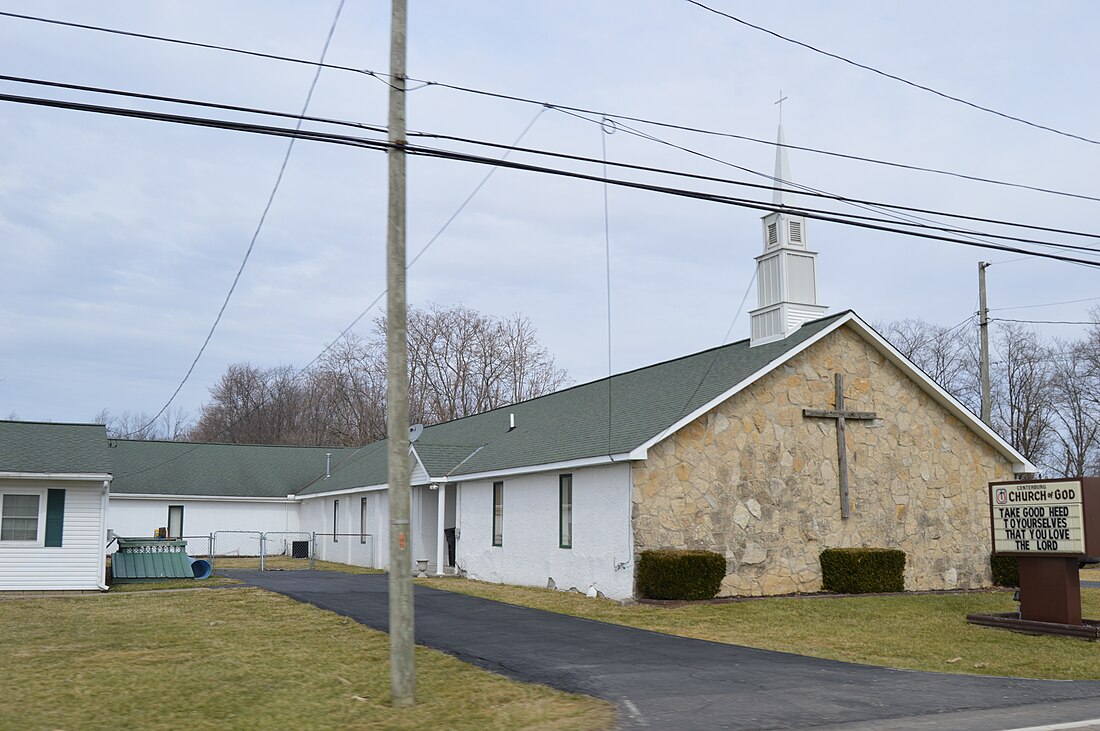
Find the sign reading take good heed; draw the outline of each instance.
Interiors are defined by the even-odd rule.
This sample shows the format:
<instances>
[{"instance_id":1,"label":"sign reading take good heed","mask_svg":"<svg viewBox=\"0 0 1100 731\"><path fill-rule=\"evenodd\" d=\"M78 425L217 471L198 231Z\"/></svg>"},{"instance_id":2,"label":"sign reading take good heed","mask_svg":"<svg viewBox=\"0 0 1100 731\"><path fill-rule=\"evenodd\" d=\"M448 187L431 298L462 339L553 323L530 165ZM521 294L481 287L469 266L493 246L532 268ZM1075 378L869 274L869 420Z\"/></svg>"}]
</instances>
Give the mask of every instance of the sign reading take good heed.
<instances>
[{"instance_id":1,"label":"sign reading take good heed","mask_svg":"<svg viewBox=\"0 0 1100 731\"><path fill-rule=\"evenodd\" d=\"M994 552L1012 554L1054 554L1081 555L1085 553L1085 539L1083 525L1082 490L1080 481L1055 481L991 485L991 500Z\"/></svg>"}]
</instances>

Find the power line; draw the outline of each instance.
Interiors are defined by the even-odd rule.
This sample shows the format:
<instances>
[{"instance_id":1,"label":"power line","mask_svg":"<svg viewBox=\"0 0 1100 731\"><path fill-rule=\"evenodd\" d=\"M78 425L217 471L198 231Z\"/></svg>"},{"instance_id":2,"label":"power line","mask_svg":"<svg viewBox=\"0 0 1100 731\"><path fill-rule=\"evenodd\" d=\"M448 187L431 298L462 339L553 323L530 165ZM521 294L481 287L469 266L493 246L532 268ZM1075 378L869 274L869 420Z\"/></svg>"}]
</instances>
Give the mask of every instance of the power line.
<instances>
[{"instance_id":1,"label":"power line","mask_svg":"<svg viewBox=\"0 0 1100 731\"><path fill-rule=\"evenodd\" d=\"M417 88L434 87L474 95L606 117L610 119L633 122L695 134L731 139L795 150L859 162L939 175L988 184L1032 191L1053 195L1100 202L1100 197L973 175L947 170L804 146L778 143L770 140L727 132L568 105L443 82L407 77L407 81L421 84ZM301 65L318 66L372 77L388 85L388 74L350 66L318 62L305 59L183 39L128 31L100 26L70 22L23 14L0 11L0 16L174 44L262 58Z\"/></svg>"},{"instance_id":2,"label":"power line","mask_svg":"<svg viewBox=\"0 0 1100 731\"><path fill-rule=\"evenodd\" d=\"M387 129L384 125L370 124L331 118L311 116L286 112L179 97L152 94L104 87L75 84L50 80L0 74L0 81L4 81L69 90L176 104L282 118L297 122L315 122L327 125L342 126L385 134Z\"/></svg>"},{"instance_id":3,"label":"power line","mask_svg":"<svg viewBox=\"0 0 1100 731\"><path fill-rule=\"evenodd\" d=\"M690 4L714 14L814 52L924 91L940 97L999 117L1063 136L1092 144L1100 144L1100 141L1038 123L1000 111L939 91L935 89L825 50L752 23L733 15L716 9L696 0L684 0Z\"/></svg>"},{"instance_id":4,"label":"power line","mask_svg":"<svg viewBox=\"0 0 1100 731\"><path fill-rule=\"evenodd\" d=\"M326 63L322 60L316 61L234 47L124 30L119 29L10 12L0 11L0 16L58 26L67 27L147 40L219 51L296 64L359 73L363 73L363 69Z\"/></svg>"},{"instance_id":5,"label":"power line","mask_svg":"<svg viewBox=\"0 0 1100 731\"><path fill-rule=\"evenodd\" d=\"M880 208L942 216L950 218L1076 236L1100 241L1100 234L1076 231L955 213L849 197L809 189L787 191L793 194L807 197L827 199L848 204L860 204ZM696 180L770 191L774 189L774 184L759 184L719 177L614 161L608 161L608 165L624 169L664 174ZM500 144L481 140L437 133L415 132L409 135L487 147L507 147ZM598 159L579 155L529 148L516 148L520 152L594 164L600 163ZM773 177L670 143L644 133L639 133L645 138L661 142L685 151L773 180ZM630 131L629 127L617 122L617 128ZM1087 251L1098 251L1090 247L1075 247ZM984 236L998 237L993 233L980 232ZM550 105L551 109L561 110Z\"/></svg>"},{"instance_id":6,"label":"power line","mask_svg":"<svg viewBox=\"0 0 1100 731\"><path fill-rule=\"evenodd\" d=\"M203 342L185 374L169 398L157 413L144 425L124 436L130 436L143 430L154 423L171 405L189 379L211 340L233 295L265 223L282 181L297 138L290 137L280 167L271 190L240 264L215 318ZM320 55L322 63L326 56L343 8L345 0L339 0ZM317 65L302 107L301 116L305 115L313 96L322 68ZM295 132L300 129L302 122L299 118L295 126Z\"/></svg>"},{"instance_id":7,"label":"power line","mask_svg":"<svg viewBox=\"0 0 1100 731\"><path fill-rule=\"evenodd\" d=\"M742 182L731 182L731 184L771 190L775 184L783 184L800 190L788 189L791 194L831 199L865 210L879 212L899 221L902 225L913 226L957 234L976 241L983 240L967 234L1048 246L1051 244L1038 240L1001 235L964 228L955 228L939 226L937 221L923 216L904 213L894 213L889 210L895 206L851 199L803 184L777 178L772 175L751 169L668 141L618 122L614 126L629 134L673 148L772 181L771 185L758 185ZM564 111L565 114L591 123L604 125L604 121L591 119L580 114ZM876 218L850 214L852 218L871 220L883 220ZM1076 247L1084 251L1096 251L1091 247ZM821 209L805 209L817 211Z\"/></svg>"},{"instance_id":8,"label":"power line","mask_svg":"<svg viewBox=\"0 0 1100 731\"><path fill-rule=\"evenodd\" d=\"M436 242L496 172L499 168L493 167L486 174L413 258L406 265L406 269L411 268ZM304 366L291 377L292 382L299 380L305 374L356 326L378 303L388 292L384 288L338 335ZM216 434L214 438L222 436L264 405L267 397L266 392L261 398L260 402L238 417ZM129 477L149 471L181 458L202 446L196 445L190 449L161 462L119 477ZM518 145L534 126L545 110L540 110L517 137L514 144ZM346 463L353 461L358 453L367 445L363 445L346 458L335 465L332 471L337 471ZM314 481L300 488L297 492L306 489ZM511 152L506 151L501 159L506 159Z\"/></svg>"},{"instance_id":9,"label":"power line","mask_svg":"<svg viewBox=\"0 0 1100 731\"><path fill-rule=\"evenodd\" d=\"M609 179L602 176L427 147L407 145L403 148L410 155L502 167L601 183L605 180L611 185L771 212L785 212L813 219L833 222L855 227L968 246L1022 254L1097 267L1098 262L1057 254L986 242L981 242L889 227L855 219L855 215L836 212L816 212L812 209L776 205L754 200L621 179ZM267 135L295 138L379 150L388 150L391 145L387 142L352 136L197 117L6 94L0 94L0 100L42 106ZM1076 249L1096 253L1092 248L1047 242L1041 245L1072 250ZM652 172L704 179L708 177L674 171L651 168ZM531 151L541 154L567 159L595 160L545 151ZM997 221L989 221L1002 225L1014 225L1046 231L1044 227ZM614 165L630 169L646 169L640 166L608 162ZM929 211L941 215L963 218L976 218L963 215ZM715 178L711 179L729 184L754 185ZM1093 234L1065 231L1070 234L1095 238ZM500 144L480 143L499 148ZM908 207L890 205L893 209Z\"/></svg>"},{"instance_id":10,"label":"power line","mask_svg":"<svg viewBox=\"0 0 1100 731\"><path fill-rule=\"evenodd\" d=\"M298 130L303 120L341 126L385 134L385 126L325 118L220 103L100 87L69 84L65 82L14 76L0 75L0 79L47 87L102 93L106 95L183 104L190 106L243 112L293 120ZM890 209L931 213L948 217L1086 237L1097 239L1100 235L984 218L933 210L899 206L889 203L849 198L789 181L778 181L802 189L789 191L796 195L833 200L859 208ZM617 167L640 170L757 189L771 190L775 181L771 176L686 147L663 140L656 136L630 128L626 123L608 121L620 130L751 174L773 180L772 185L754 184L745 181L694 174L647 166L613 162L605 163ZM537 155L545 155L595 164L595 158L545 151L541 149L521 148L451 135L425 132L410 132L410 136L500 148ZM998 239L1042 245L1052 245L1045 242L966 229L923 226L937 230L962 235L973 233ZM572 117L593 123L602 123L576 113L565 111ZM906 215L906 218L931 221L918 215ZM1091 251L1091 247L1077 247L1077 251ZM898 215L881 211L898 219ZM541 110L552 109L563 110L544 106ZM904 221L903 225L915 225Z\"/></svg>"},{"instance_id":11,"label":"power line","mask_svg":"<svg viewBox=\"0 0 1100 731\"><path fill-rule=\"evenodd\" d=\"M1001 311L1025 309L1031 309L1048 307L1060 305L1071 304L1100 300L1100 297L1091 297L1089 298L1078 299L1072 300L1046 303L1020 306L1016 306L996 308L991 308L990 311Z\"/></svg>"},{"instance_id":12,"label":"power line","mask_svg":"<svg viewBox=\"0 0 1100 731\"><path fill-rule=\"evenodd\" d=\"M1097 321L1066 321L1044 320L1011 319L1003 318L991 318L990 322L1006 322L1032 324L1048 324L1071 325L1097 325Z\"/></svg>"}]
</instances>

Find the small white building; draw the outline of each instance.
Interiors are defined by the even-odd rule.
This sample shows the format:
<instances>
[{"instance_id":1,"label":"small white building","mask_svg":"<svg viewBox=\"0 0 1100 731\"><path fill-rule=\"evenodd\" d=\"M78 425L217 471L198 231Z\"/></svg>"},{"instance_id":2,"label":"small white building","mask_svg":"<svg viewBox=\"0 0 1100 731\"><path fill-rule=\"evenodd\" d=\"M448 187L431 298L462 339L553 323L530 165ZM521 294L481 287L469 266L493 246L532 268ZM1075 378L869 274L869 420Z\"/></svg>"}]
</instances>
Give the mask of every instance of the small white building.
<instances>
[{"instance_id":1,"label":"small white building","mask_svg":"<svg viewBox=\"0 0 1100 731\"><path fill-rule=\"evenodd\" d=\"M0 421L0 592L106 591L105 576L106 512L112 478L105 429L100 425Z\"/></svg>"}]
</instances>

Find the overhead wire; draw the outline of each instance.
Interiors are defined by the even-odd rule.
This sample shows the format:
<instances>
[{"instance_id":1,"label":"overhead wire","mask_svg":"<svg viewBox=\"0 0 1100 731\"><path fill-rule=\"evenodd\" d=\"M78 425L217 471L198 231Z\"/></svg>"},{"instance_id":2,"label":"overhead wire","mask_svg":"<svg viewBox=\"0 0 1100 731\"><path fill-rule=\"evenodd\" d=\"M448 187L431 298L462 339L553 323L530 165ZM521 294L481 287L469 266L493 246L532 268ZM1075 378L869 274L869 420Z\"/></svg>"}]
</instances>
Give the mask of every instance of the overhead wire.
<instances>
[{"instance_id":1,"label":"overhead wire","mask_svg":"<svg viewBox=\"0 0 1100 731\"><path fill-rule=\"evenodd\" d=\"M755 200L616 178L607 179L611 185L765 211L783 211L811 219L834 222L854 227L899 234L912 237L1021 254L1061 261L1096 266L1098 262L1047 252L1036 251L1013 246L978 242L946 236L894 228L856 219L855 215L835 212L818 212L813 209L775 205ZM35 105L268 135L290 137L377 150L388 150L392 146L388 142L352 136L207 118L7 94L0 94L0 101ZM405 145L401 147L409 155L495 166L596 182L605 180L602 176L422 146ZM1097 253L1093 248L1046 242L1046 246ZM654 172L693 178L709 177L652 168ZM1016 225L1039 230L1048 229L1033 225L991 221L1003 225ZM569 159L577 156L541 151L542 154ZM644 167L610 162L608 164L629 169ZM1068 234L1095 238L1094 234L1064 231ZM961 214L934 212L942 215L970 218ZM718 181L745 184L713 178Z\"/></svg>"},{"instance_id":2,"label":"overhead wire","mask_svg":"<svg viewBox=\"0 0 1100 731\"><path fill-rule=\"evenodd\" d=\"M141 432L157 421L172 404L190 378L203 355L220 323L244 271L261 233L282 182L297 139L292 136L289 140L276 177L242 259L214 320L207 333L199 349L183 377L169 398L156 414L146 424L124 436L130 436ZM337 6L323 45L320 56L322 63L326 57L344 5L345 0L338 0ZM300 115L304 116L308 110L323 67L317 66L306 95ZM300 130L302 122L300 118L295 125L295 131Z\"/></svg>"},{"instance_id":3,"label":"overhead wire","mask_svg":"<svg viewBox=\"0 0 1100 731\"><path fill-rule=\"evenodd\" d=\"M717 177L612 161L607 164L620 168L658 173L770 191L776 181L799 189L788 191L793 194L827 199L870 210L875 210L894 218L900 217L934 223L931 219L904 212L912 211L1000 225L1073 235L1100 240L1100 234L1095 234L964 215L841 196L790 181L778 181L772 176L668 141L607 118L604 122L565 110L567 115L595 124L613 124L624 132L680 150L769 180L771 184L757 184ZM299 130L301 121L311 121L328 125L346 126L383 134L387 131L381 126L342 120L183 98L14 76L0 75L0 80L148 100L294 119ZM530 148L514 148L504 144L446 134L412 131L410 137L429 138L504 149L590 163L598 162L593 158ZM929 226L898 220L903 225L914 225L969 237L969 234L1046 246L1046 241L976 231L970 228ZM902 212L894 215L882 209L898 210ZM1094 247L1077 247L1082 251L1092 251ZM553 107L540 107L546 109L564 110ZM1056 244L1057 249L1066 245Z\"/></svg>"},{"instance_id":4,"label":"overhead wire","mask_svg":"<svg viewBox=\"0 0 1100 731\"><path fill-rule=\"evenodd\" d=\"M1000 311L1042 308L1060 305L1071 304L1100 300L1100 297L1085 298L1072 300L1045 303L1028 305L994 308L990 308L989 312Z\"/></svg>"},{"instance_id":5,"label":"overhead wire","mask_svg":"<svg viewBox=\"0 0 1100 731\"><path fill-rule=\"evenodd\" d=\"M715 8L697 0L684 0L688 3L709 12L819 54L940 97L992 115L1062 136L1093 144L1100 144L1100 140L1094 139L1039 123L964 99L854 60L790 37Z\"/></svg>"},{"instance_id":6,"label":"overhead wire","mask_svg":"<svg viewBox=\"0 0 1100 731\"><path fill-rule=\"evenodd\" d=\"M882 214L899 221L902 225L915 226L957 234L975 241L983 241L983 236L1005 240L1046 245L1041 241L977 231L970 228L941 226L939 221L919 215L892 211L890 205L855 201L827 191L792 181L777 178L773 175L755 170L663 139L651 134L638 130L620 122L616 125L626 133L676 149L771 181L771 185L757 187L772 189L776 184L787 186L788 192L798 195L809 195L835 200L856 208ZM589 122L598 124L602 122L577 113L565 111L567 115ZM853 218L861 218L867 220L882 220L854 215ZM1085 250L1094 251L1094 247L1081 247Z\"/></svg>"},{"instance_id":7,"label":"overhead wire","mask_svg":"<svg viewBox=\"0 0 1100 731\"><path fill-rule=\"evenodd\" d=\"M389 74L351 66L318 62L289 56L164 36L16 13L0 11L0 17L4 17L156 41L261 58L295 64L317 66L372 77L387 85ZM779 146L777 142L750 136L623 114L596 110L472 87L411 77L405 80L421 85L408 90L432 87L489 98L548 107L588 114L599 114L618 121L628 121L696 134L725 138L772 146ZM787 149L796 150L853 161L939 175L988 184L1033 191L1053 195L1100 202L1100 197L1028 184L1001 180L936 168L898 162L805 146L783 144Z\"/></svg>"},{"instance_id":8,"label":"overhead wire","mask_svg":"<svg viewBox=\"0 0 1100 731\"><path fill-rule=\"evenodd\" d=\"M500 168L491 167L472 190L412 259L407 262L406 271L410 268L431 248L485 185ZM291 383L299 380L359 323L382 299L388 290L384 289L313 358L291 377ZM161 462L118 477L129 477L149 471L181 458L199 448L202 444L196 444L192 448ZM215 434L214 439L223 435L264 406L266 395L258 404L235 419L228 425ZM544 109L538 111L515 139L515 146L520 143L544 113ZM355 460L357 455L368 445L362 445L349 456L333 465L331 472L335 472ZM501 159L506 159L511 151L506 151ZM313 483L308 483L296 492L303 490Z\"/></svg>"}]
</instances>

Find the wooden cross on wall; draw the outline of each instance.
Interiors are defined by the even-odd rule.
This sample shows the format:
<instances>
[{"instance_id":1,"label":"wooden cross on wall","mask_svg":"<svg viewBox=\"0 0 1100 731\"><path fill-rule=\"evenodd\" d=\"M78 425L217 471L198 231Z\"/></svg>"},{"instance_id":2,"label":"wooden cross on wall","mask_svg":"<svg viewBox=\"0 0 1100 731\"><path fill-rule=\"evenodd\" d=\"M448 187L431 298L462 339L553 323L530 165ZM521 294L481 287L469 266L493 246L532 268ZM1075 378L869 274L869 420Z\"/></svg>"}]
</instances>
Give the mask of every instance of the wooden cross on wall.
<instances>
[{"instance_id":1,"label":"wooden cross on wall","mask_svg":"<svg viewBox=\"0 0 1100 731\"><path fill-rule=\"evenodd\" d=\"M839 467L839 481L841 504L841 518L850 518L850 512L845 425L847 420L854 420L869 421L878 418L876 412L864 412L848 411L844 409L844 374L836 373L835 378L835 409L829 410L803 409L804 417L836 419L837 443Z\"/></svg>"}]
</instances>

